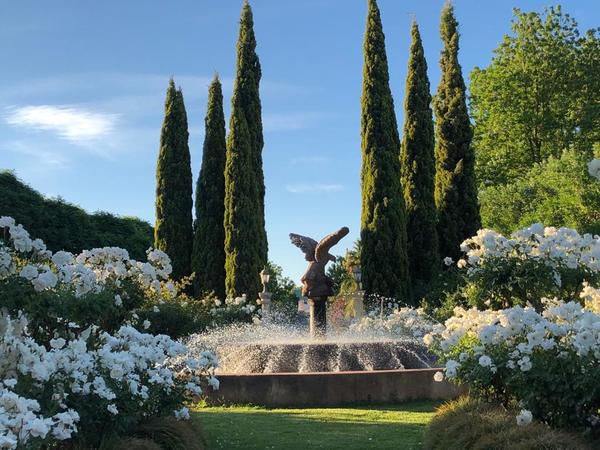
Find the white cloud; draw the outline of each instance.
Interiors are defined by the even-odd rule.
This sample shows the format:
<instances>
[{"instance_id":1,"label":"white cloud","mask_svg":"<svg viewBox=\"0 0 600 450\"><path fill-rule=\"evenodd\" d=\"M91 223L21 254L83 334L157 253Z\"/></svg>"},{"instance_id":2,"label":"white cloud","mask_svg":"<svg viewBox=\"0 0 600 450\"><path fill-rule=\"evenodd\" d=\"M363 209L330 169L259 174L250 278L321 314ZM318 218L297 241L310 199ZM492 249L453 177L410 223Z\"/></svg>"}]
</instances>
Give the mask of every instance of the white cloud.
<instances>
[{"instance_id":1,"label":"white cloud","mask_svg":"<svg viewBox=\"0 0 600 450\"><path fill-rule=\"evenodd\" d=\"M344 186L340 184L322 184L317 183L313 184L305 184L287 185L286 190L292 193L307 193L330 192L335 192L343 190Z\"/></svg>"},{"instance_id":2,"label":"white cloud","mask_svg":"<svg viewBox=\"0 0 600 450\"><path fill-rule=\"evenodd\" d=\"M114 114L107 114L89 111L85 109L68 106L39 105L9 108L9 112L5 120L10 125L41 131L53 132L61 138L77 144L81 144L97 140L110 134L114 128L118 115Z\"/></svg>"}]
</instances>

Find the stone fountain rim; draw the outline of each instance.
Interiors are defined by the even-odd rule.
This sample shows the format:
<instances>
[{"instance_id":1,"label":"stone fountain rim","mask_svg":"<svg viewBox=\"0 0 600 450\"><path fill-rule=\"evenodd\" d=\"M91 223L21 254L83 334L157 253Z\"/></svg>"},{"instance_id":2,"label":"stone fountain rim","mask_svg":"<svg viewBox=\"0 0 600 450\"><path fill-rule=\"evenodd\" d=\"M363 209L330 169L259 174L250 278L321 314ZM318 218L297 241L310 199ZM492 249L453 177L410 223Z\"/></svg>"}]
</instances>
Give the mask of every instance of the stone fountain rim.
<instances>
[{"instance_id":1,"label":"stone fountain rim","mask_svg":"<svg viewBox=\"0 0 600 450\"><path fill-rule=\"evenodd\" d=\"M218 345L278 345L282 346L291 345L328 345L351 344L368 344L391 343L413 344L425 347L423 343L413 340L415 339L410 337L402 338L380 338L374 337L374 340L368 340L364 339L360 340L344 340L346 339L324 340L304 340L279 342L259 341L228 341L222 342Z\"/></svg>"},{"instance_id":2,"label":"stone fountain rim","mask_svg":"<svg viewBox=\"0 0 600 450\"><path fill-rule=\"evenodd\" d=\"M397 369L366 370L362 371L335 371L323 372L273 372L263 373L265 372L255 373L250 372L242 373L220 373L218 372L215 374L217 378L225 376L228 377L269 377L280 376L284 377L295 376L334 376L369 375L375 375L387 373L399 373L434 372L445 370L443 367L434 367L432 368Z\"/></svg>"}]
</instances>

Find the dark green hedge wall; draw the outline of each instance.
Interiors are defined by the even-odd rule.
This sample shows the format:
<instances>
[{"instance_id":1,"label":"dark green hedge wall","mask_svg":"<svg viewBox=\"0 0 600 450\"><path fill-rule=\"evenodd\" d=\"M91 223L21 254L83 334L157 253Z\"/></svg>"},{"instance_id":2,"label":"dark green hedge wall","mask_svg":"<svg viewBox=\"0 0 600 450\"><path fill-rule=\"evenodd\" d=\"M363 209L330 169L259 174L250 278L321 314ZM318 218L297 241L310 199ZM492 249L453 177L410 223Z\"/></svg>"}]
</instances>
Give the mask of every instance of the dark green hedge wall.
<instances>
[{"instance_id":1,"label":"dark green hedge wall","mask_svg":"<svg viewBox=\"0 0 600 450\"><path fill-rule=\"evenodd\" d=\"M132 258L142 260L146 258L145 252L153 243L153 228L145 221L131 217L118 217L106 212L97 212L90 215L80 207L66 202L62 199L48 199L18 179L12 171L0 171L0 216L11 216L28 230L32 238L41 238L52 251L64 250L74 252L96 247L115 246L127 249Z\"/></svg>"}]
</instances>

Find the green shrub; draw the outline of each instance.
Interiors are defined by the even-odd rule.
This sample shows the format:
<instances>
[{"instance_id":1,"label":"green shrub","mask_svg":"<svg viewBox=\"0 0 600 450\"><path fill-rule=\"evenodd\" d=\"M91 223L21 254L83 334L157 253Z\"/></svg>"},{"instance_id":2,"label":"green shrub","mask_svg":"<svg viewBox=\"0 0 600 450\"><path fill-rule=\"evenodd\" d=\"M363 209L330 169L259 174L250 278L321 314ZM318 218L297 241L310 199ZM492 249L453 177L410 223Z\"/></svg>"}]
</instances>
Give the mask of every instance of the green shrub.
<instances>
[{"instance_id":1,"label":"green shrub","mask_svg":"<svg viewBox=\"0 0 600 450\"><path fill-rule=\"evenodd\" d=\"M594 448L593 443L588 442L578 435L552 429L545 425L537 422L533 422L525 426L518 426L515 419L516 412L493 404L480 402L468 397L464 397L439 407L436 414L430 423L425 436L424 449L431 450L482 450L495 449L526 450L537 449L560 450L585 450Z\"/></svg>"}]
</instances>

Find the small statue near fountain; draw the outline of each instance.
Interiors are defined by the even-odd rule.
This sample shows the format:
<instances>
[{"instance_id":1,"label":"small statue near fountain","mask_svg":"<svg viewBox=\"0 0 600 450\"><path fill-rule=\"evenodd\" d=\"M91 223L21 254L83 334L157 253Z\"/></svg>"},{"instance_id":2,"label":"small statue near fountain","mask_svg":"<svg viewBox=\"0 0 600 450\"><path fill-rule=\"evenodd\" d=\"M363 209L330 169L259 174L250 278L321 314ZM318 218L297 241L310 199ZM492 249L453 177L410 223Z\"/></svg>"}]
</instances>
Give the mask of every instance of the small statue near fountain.
<instances>
[{"instance_id":1,"label":"small statue near fountain","mask_svg":"<svg viewBox=\"0 0 600 450\"><path fill-rule=\"evenodd\" d=\"M301 279L302 283L302 295L308 297L310 308L310 333L312 337L323 337L326 332L326 308L327 298L333 294L333 282L330 277L325 275L325 267L328 262L337 260L334 256L329 253L330 249L349 233L349 229L345 226L336 231L326 236L318 242L311 238L292 233L290 233L290 239L293 244L302 250L305 255L305 258L309 263L308 267Z\"/></svg>"}]
</instances>

